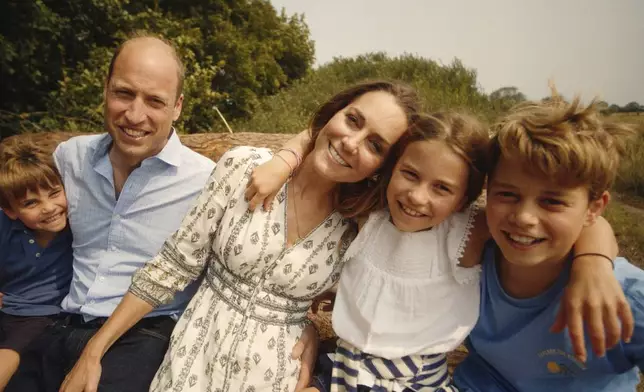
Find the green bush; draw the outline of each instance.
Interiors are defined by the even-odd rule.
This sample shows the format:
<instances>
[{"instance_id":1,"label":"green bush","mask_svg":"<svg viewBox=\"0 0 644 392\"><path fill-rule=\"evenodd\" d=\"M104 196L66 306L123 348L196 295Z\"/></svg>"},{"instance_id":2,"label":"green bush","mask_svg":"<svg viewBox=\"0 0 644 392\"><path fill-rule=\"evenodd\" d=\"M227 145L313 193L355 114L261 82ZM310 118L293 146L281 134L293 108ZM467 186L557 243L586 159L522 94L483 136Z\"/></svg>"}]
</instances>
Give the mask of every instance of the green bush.
<instances>
[{"instance_id":1,"label":"green bush","mask_svg":"<svg viewBox=\"0 0 644 392\"><path fill-rule=\"evenodd\" d=\"M274 133L296 132L306 127L312 113L336 92L360 81L371 79L394 79L404 81L417 89L425 106L425 110L436 110L450 108L463 108L489 119L493 118L494 110L487 96L479 89L476 79L476 71L465 67L458 59L447 65L442 65L432 60L410 55L405 55L391 58L382 53L373 53L350 58L336 58L331 62L311 72L305 77L297 81L290 87L273 96L263 98L258 108L249 119L233 121L233 129L237 131L248 131Z\"/></svg>"},{"instance_id":2,"label":"green bush","mask_svg":"<svg viewBox=\"0 0 644 392\"><path fill-rule=\"evenodd\" d=\"M102 129L102 90L109 60L114 49L130 33L136 30L145 30L176 42L186 66L184 115L176 124L180 131L193 132L224 129L212 107L216 105L226 118L248 118L262 97L276 93L307 73L313 62L314 51L308 28L301 16L278 13L268 0L136 0L78 0L74 1L52 0L8 0L0 2L0 75L3 81L0 85L0 93L5 99L0 102L0 137L23 131L34 131L60 129L98 130Z\"/></svg>"}]
</instances>

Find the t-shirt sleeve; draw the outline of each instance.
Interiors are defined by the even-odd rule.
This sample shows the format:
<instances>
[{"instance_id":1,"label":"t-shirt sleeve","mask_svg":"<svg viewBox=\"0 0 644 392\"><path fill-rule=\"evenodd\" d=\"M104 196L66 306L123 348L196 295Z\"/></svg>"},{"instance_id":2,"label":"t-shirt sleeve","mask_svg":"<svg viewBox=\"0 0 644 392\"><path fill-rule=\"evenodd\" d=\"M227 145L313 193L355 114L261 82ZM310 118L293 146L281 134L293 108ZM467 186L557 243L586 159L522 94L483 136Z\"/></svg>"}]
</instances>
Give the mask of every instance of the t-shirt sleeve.
<instances>
[{"instance_id":1,"label":"t-shirt sleeve","mask_svg":"<svg viewBox=\"0 0 644 392\"><path fill-rule=\"evenodd\" d=\"M248 178L250 166L263 158L262 153L269 155L268 150L245 147L239 147L224 153L194 204L183 220L178 230L166 240L158 254L135 273L129 291L153 306L158 306L172 301L176 293L183 290L189 283L198 278L205 267L214 233L226 209L232 206L232 196L237 188L243 185L243 180Z\"/></svg>"},{"instance_id":2,"label":"t-shirt sleeve","mask_svg":"<svg viewBox=\"0 0 644 392\"><path fill-rule=\"evenodd\" d=\"M615 272L622 282L622 286L626 297L631 307L635 324L634 332L630 343L625 344L625 350L626 354L639 369L644 372L644 271L620 258L615 261Z\"/></svg>"}]
</instances>

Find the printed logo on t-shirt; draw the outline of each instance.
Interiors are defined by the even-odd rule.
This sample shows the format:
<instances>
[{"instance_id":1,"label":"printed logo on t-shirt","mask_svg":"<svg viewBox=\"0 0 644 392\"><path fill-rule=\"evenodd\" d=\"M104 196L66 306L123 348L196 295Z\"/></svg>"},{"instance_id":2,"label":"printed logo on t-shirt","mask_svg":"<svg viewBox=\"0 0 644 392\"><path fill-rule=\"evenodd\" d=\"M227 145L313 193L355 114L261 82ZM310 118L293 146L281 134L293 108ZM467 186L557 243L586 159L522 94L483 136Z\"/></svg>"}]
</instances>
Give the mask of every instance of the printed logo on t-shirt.
<instances>
[{"instance_id":1,"label":"printed logo on t-shirt","mask_svg":"<svg viewBox=\"0 0 644 392\"><path fill-rule=\"evenodd\" d=\"M574 376L586 369L585 365L571 354L560 349L550 349L539 352L538 357L542 359L546 371L551 375L570 376Z\"/></svg>"}]
</instances>

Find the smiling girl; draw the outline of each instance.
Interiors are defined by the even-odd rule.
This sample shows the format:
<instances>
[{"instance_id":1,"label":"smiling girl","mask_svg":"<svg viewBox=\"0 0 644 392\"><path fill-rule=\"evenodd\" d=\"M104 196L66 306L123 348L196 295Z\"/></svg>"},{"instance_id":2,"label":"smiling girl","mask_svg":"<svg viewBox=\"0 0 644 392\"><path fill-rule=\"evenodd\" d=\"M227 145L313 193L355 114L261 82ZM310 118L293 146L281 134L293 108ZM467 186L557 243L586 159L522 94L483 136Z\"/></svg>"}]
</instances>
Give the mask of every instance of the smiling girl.
<instances>
[{"instance_id":1,"label":"smiling girl","mask_svg":"<svg viewBox=\"0 0 644 392\"><path fill-rule=\"evenodd\" d=\"M471 205L481 193L486 173L486 158L489 138L487 129L473 117L455 112L445 112L429 116L420 115L396 145L381 171L381 178L374 184L368 205L374 212L362 214L357 209L350 212L359 219L360 232L344 256L346 260L339 284L332 318L334 330L339 339L332 361L325 354L320 357L313 386L317 390L368 390L405 391L410 390L453 391L447 370L446 353L460 345L475 325L479 314L479 261L485 241L489 238L484 215ZM584 234L590 238L606 238L598 231L589 231ZM335 160L341 165L351 158L340 154ZM609 230L604 220L595 230Z\"/></svg>"}]
</instances>

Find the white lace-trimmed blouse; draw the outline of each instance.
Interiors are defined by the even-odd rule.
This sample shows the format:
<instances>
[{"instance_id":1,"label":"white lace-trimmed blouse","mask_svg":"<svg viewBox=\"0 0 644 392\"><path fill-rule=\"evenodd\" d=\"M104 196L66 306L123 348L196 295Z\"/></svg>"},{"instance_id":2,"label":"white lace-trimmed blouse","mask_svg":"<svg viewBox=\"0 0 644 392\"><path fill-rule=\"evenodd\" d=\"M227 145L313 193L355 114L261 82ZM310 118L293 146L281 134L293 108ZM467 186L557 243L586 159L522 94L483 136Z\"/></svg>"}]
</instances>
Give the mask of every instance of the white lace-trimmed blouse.
<instances>
[{"instance_id":1,"label":"white lace-trimmed blouse","mask_svg":"<svg viewBox=\"0 0 644 392\"><path fill-rule=\"evenodd\" d=\"M411 233L400 232L391 222L388 210L372 213L345 255L346 262L340 280L332 318L334 329L337 335L363 352L390 359L413 355L445 353L454 349L465 339L476 323L479 312L480 291L479 287L480 267L464 268L457 265L468 240L474 217L474 207L469 207L466 211L454 214L438 226L426 231Z\"/></svg>"}]
</instances>

